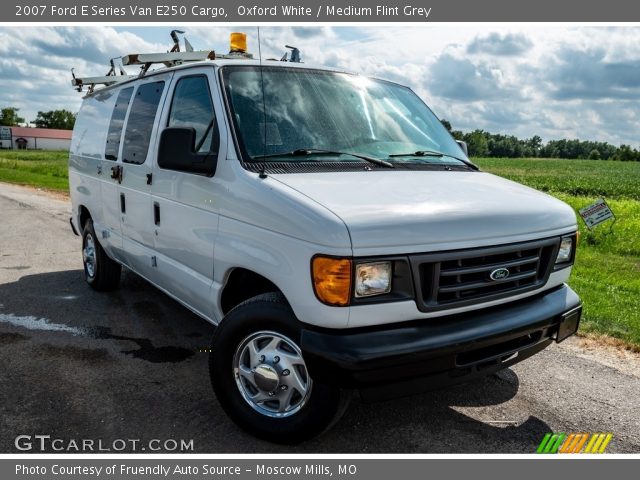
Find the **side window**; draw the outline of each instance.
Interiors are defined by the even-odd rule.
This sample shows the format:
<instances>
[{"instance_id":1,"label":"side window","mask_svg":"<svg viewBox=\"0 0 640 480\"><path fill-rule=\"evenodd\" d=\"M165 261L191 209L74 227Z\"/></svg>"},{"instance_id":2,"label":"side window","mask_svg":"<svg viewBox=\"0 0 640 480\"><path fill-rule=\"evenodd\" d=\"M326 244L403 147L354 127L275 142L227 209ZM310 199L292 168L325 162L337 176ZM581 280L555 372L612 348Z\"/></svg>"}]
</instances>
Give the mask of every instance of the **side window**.
<instances>
[{"instance_id":1,"label":"side window","mask_svg":"<svg viewBox=\"0 0 640 480\"><path fill-rule=\"evenodd\" d=\"M219 134L207 77L202 75L181 78L175 86L167 127L193 127L196 132L195 144L198 153L216 153L219 145Z\"/></svg>"},{"instance_id":2,"label":"side window","mask_svg":"<svg viewBox=\"0 0 640 480\"><path fill-rule=\"evenodd\" d=\"M133 90L133 86L120 91L117 98L112 114L109 126L105 148L105 159L110 160L117 160L124 122L126 114L130 101Z\"/></svg>"},{"instance_id":3,"label":"side window","mask_svg":"<svg viewBox=\"0 0 640 480\"><path fill-rule=\"evenodd\" d=\"M164 87L164 81L140 85L137 89L133 102L127 123L124 139L123 154L122 153L123 162L138 164L144 163L147 155L152 131L159 103Z\"/></svg>"}]
</instances>

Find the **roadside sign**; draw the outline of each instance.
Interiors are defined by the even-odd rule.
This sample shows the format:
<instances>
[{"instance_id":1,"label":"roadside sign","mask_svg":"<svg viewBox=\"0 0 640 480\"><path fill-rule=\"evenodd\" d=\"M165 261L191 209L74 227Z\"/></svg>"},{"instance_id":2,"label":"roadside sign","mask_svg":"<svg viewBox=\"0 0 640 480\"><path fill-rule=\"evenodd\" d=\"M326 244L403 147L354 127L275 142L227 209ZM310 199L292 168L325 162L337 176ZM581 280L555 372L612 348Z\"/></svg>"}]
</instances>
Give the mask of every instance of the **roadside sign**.
<instances>
[{"instance_id":1,"label":"roadside sign","mask_svg":"<svg viewBox=\"0 0 640 480\"><path fill-rule=\"evenodd\" d=\"M596 202L579 210L579 214L583 219L589 229L611 218L616 218L604 199L598 199Z\"/></svg>"},{"instance_id":2,"label":"roadside sign","mask_svg":"<svg viewBox=\"0 0 640 480\"><path fill-rule=\"evenodd\" d=\"M11 140L11 131L10 127L9 127L4 126L0 127L0 140Z\"/></svg>"}]
</instances>

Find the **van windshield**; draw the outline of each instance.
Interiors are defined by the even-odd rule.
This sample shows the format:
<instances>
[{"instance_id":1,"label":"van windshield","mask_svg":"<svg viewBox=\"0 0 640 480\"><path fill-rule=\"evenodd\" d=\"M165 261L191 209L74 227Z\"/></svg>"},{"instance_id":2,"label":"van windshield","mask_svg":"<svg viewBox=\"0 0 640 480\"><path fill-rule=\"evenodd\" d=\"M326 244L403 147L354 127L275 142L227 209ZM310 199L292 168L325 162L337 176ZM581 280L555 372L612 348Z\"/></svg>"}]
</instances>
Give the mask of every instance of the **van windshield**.
<instances>
[{"instance_id":1,"label":"van windshield","mask_svg":"<svg viewBox=\"0 0 640 480\"><path fill-rule=\"evenodd\" d=\"M222 68L225 89L239 143L246 160L287 162L306 161L362 161L348 154L353 153L390 162L463 164L464 153L431 110L408 88L392 83L349 74L309 69L262 66L232 66Z\"/></svg>"}]
</instances>

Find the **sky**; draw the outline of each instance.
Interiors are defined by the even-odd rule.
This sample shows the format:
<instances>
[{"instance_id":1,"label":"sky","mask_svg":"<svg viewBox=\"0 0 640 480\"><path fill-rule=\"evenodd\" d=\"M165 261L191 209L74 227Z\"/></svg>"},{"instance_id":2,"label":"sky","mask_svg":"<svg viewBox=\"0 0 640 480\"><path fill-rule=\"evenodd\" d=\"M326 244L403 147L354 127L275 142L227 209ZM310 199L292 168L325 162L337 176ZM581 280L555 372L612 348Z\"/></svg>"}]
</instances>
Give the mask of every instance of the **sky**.
<instances>
[{"instance_id":1,"label":"sky","mask_svg":"<svg viewBox=\"0 0 640 480\"><path fill-rule=\"evenodd\" d=\"M259 51L256 26L180 26L194 48L227 52L230 31L247 32L249 50L257 57L260 50L264 58L281 58L286 43L300 48L303 62L312 65L326 65L398 82L410 86L440 117L449 120L455 129L466 131L479 129L527 138L537 134L544 139L574 138L640 147L640 27L600 27L522 24L457 24L448 26L316 26L260 27L261 47ZM38 111L64 108L75 112L79 109L82 95L71 88L71 67L80 76L105 75L110 58L131 53L164 52L171 46L170 27L103 27L99 26L61 27L0 27L0 107L16 106L28 122L35 119Z\"/></svg>"}]
</instances>

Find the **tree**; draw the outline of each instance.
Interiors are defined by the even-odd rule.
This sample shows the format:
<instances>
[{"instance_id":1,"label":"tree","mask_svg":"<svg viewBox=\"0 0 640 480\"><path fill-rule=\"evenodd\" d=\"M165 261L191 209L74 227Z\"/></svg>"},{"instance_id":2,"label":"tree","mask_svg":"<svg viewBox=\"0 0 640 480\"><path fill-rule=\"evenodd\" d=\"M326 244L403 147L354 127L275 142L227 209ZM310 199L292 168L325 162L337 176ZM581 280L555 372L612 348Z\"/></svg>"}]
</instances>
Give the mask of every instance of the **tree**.
<instances>
[{"instance_id":1,"label":"tree","mask_svg":"<svg viewBox=\"0 0 640 480\"><path fill-rule=\"evenodd\" d=\"M442 124L449 132L454 138L456 140L464 140L464 134L462 131L454 130L453 131L452 126L449 121L445 119L441 119L440 121Z\"/></svg>"},{"instance_id":2,"label":"tree","mask_svg":"<svg viewBox=\"0 0 640 480\"><path fill-rule=\"evenodd\" d=\"M55 110L44 112L39 111L36 119L32 122L39 128L65 129L69 130L73 129L75 122L76 114L64 109L62 110Z\"/></svg>"},{"instance_id":3,"label":"tree","mask_svg":"<svg viewBox=\"0 0 640 480\"><path fill-rule=\"evenodd\" d=\"M11 107L7 107L0 110L0 125L5 126L17 126L20 124L25 122L24 118L18 116L19 108Z\"/></svg>"},{"instance_id":4,"label":"tree","mask_svg":"<svg viewBox=\"0 0 640 480\"><path fill-rule=\"evenodd\" d=\"M469 155L475 157L485 157L489 155L488 143L483 131L481 130L475 130L469 134L465 135L464 139L468 146Z\"/></svg>"},{"instance_id":5,"label":"tree","mask_svg":"<svg viewBox=\"0 0 640 480\"><path fill-rule=\"evenodd\" d=\"M445 119L440 119L442 124L456 140L464 140L467 144L469 155L473 157L492 157L515 158L532 157L578 159L634 161L640 161L640 150L624 144L617 147L606 142L571 139L548 140L545 144L540 136L535 135L527 139L521 139L512 135L496 134L478 129L471 132L465 132L454 130L450 122Z\"/></svg>"},{"instance_id":6,"label":"tree","mask_svg":"<svg viewBox=\"0 0 640 480\"><path fill-rule=\"evenodd\" d=\"M616 154L615 159L623 161L631 161L637 159L637 151L633 149L628 145L622 144L619 148Z\"/></svg>"},{"instance_id":7,"label":"tree","mask_svg":"<svg viewBox=\"0 0 640 480\"><path fill-rule=\"evenodd\" d=\"M538 135L534 135L533 137L525 141L528 149L528 156L538 157L540 153L542 146L542 139Z\"/></svg>"},{"instance_id":8,"label":"tree","mask_svg":"<svg viewBox=\"0 0 640 480\"><path fill-rule=\"evenodd\" d=\"M452 127L451 123L447 120L446 119L442 119L440 120L444 127L450 132L452 131Z\"/></svg>"}]
</instances>

